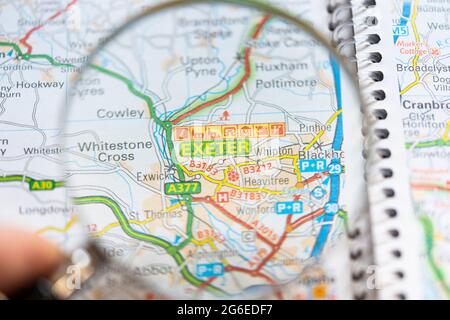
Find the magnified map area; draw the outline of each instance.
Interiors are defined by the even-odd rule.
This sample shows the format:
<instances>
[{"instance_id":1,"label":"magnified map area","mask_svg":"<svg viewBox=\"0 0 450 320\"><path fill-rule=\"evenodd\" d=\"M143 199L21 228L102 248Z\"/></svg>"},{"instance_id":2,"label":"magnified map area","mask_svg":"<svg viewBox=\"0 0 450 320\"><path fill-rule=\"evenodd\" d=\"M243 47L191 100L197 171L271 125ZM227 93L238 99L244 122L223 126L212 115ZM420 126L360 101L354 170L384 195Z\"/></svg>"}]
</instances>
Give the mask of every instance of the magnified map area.
<instances>
[{"instance_id":1,"label":"magnified map area","mask_svg":"<svg viewBox=\"0 0 450 320\"><path fill-rule=\"evenodd\" d=\"M97 53L74 91L67 123L68 187L89 231L112 256L132 265L137 274L183 295L194 295L200 291L219 296L233 295L255 286L282 284L297 277L310 261L314 261L342 234L345 215L339 202L343 180L342 125L339 89L339 69L327 50L299 29L277 18L240 8L221 5L208 10L201 6L171 10L146 19L122 33Z\"/></svg>"}]
</instances>

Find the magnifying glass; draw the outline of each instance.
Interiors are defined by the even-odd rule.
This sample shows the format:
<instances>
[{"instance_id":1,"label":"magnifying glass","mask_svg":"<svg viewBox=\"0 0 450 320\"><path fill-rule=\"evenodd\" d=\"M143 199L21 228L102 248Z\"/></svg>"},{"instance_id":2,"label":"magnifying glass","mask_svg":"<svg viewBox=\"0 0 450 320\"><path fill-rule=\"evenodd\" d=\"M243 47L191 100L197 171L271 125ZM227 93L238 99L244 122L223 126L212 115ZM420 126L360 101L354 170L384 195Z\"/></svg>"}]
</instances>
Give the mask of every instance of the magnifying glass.
<instances>
[{"instance_id":1,"label":"magnifying glass","mask_svg":"<svg viewBox=\"0 0 450 320\"><path fill-rule=\"evenodd\" d=\"M316 265L333 253L334 246L347 232L345 222L351 223L366 214L367 194L364 171L361 101L354 76L328 41L308 23L286 11L258 1L171 1L149 8L117 30L96 49L75 84L64 122L64 141L67 190L85 234L80 249L75 250L68 262L72 269L59 274L51 283L51 294L59 298L108 298L109 289L100 290L99 281L115 283L121 294L139 289L166 298L211 299L253 299L292 295L305 272L317 271Z\"/></svg>"}]
</instances>

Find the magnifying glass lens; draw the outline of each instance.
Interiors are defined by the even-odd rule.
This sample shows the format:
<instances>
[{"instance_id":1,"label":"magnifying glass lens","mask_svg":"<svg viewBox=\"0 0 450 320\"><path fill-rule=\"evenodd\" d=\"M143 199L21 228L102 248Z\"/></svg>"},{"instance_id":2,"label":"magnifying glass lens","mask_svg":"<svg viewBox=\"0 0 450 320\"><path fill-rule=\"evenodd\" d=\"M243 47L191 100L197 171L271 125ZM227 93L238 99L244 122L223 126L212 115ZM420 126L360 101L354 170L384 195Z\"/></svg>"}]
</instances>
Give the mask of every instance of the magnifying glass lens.
<instances>
[{"instance_id":1,"label":"magnifying glass lens","mask_svg":"<svg viewBox=\"0 0 450 320\"><path fill-rule=\"evenodd\" d=\"M199 3L158 10L122 28L96 51L75 87L66 120L65 142L69 192L80 218L91 238L112 261L128 268L138 279L166 297L185 298L249 298L260 297L298 279L302 272L311 272L311 265L331 252L345 231L342 217L345 212L343 189L346 167L343 156L342 82L351 83L348 75L340 70L337 59L319 40L285 17L239 5Z\"/></svg>"}]
</instances>

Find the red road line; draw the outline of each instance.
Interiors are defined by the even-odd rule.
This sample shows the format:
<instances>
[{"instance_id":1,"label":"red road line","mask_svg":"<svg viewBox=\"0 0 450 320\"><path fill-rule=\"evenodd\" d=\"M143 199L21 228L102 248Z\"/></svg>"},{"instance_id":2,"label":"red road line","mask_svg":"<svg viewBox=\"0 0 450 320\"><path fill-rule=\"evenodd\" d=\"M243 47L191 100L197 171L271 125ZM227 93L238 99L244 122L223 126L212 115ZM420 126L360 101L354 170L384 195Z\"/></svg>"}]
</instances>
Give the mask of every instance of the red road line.
<instances>
[{"instance_id":1,"label":"red road line","mask_svg":"<svg viewBox=\"0 0 450 320\"><path fill-rule=\"evenodd\" d=\"M290 227L291 232L299 227L305 223L320 216L324 214L325 210L322 208L300 218L291 224Z\"/></svg>"},{"instance_id":2,"label":"red road line","mask_svg":"<svg viewBox=\"0 0 450 320\"><path fill-rule=\"evenodd\" d=\"M274 286L278 284L273 280L273 279L259 271L252 270L234 266L229 265L225 267L225 271L228 272L232 272L234 271L248 274L253 277L258 277L262 278L268 282L269 284ZM278 300L283 300L284 298L281 291L279 290L278 290L274 293Z\"/></svg>"},{"instance_id":3,"label":"red road line","mask_svg":"<svg viewBox=\"0 0 450 320\"><path fill-rule=\"evenodd\" d=\"M257 270L252 270L234 266L229 265L225 267L225 271L229 272L232 271L244 273L248 274L253 277L259 277L265 279L269 284L274 285L276 284L274 280L273 279Z\"/></svg>"},{"instance_id":4,"label":"red road line","mask_svg":"<svg viewBox=\"0 0 450 320\"><path fill-rule=\"evenodd\" d=\"M411 184L412 188L416 189L427 190L432 190L430 191L437 190L450 192L450 184L449 182L446 186L444 185L434 185L428 184L430 185L424 184Z\"/></svg>"},{"instance_id":5,"label":"red road line","mask_svg":"<svg viewBox=\"0 0 450 320\"><path fill-rule=\"evenodd\" d=\"M260 271L271 258L280 250L283 243L286 239L288 234L303 224L325 213L323 208L318 210L300 218L293 223L291 223L292 215L289 215L287 219L286 224L285 230L275 247L273 247L272 252L263 259L256 269L256 271Z\"/></svg>"},{"instance_id":6,"label":"red road line","mask_svg":"<svg viewBox=\"0 0 450 320\"><path fill-rule=\"evenodd\" d=\"M324 172L322 173L317 173L311 177L305 180L301 181L301 183L306 184L308 184L320 179L329 175L329 172Z\"/></svg>"},{"instance_id":7,"label":"red road line","mask_svg":"<svg viewBox=\"0 0 450 320\"><path fill-rule=\"evenodd\" d=\"M249 274L254 277L261 277L267 280L271 284L275 284L273 280L268 276L262 273L261 270L270 259L280 250L283 243L286 239L288 234L303 224L321 215L326 211L322 208L300 218L293 223L291 223L292 215L288 215L285 230L276 245L272 243L264 237L255 231L258 238L270 246L272 249L271 253L262 260L256 269L252 270L233 266L226 266L224 271L235 271ZM251 225L239 219L218 204L209 197L205 197L203 198L193 198L192 202L205 202L212 205L229 218L241 225L251 230L255 229Z\"/></svg>"},{"instance_id":8,"label":"red road line","mask_svg":"<svg viewBox=\"0 0 450 320\"><path fill-rule=\"evenodd\" d=\"M272 248L272 252L263 259L256 269L259 272L272 257L280 250L283 243L286 239L290 229L292 217L292 215L289 215L287 219L286 224L285 230L279 240L276 246Z\"/></svg>"},{"instance_id":9,"label":"red road line","mask_svg":"<svg viewBox=\"0 0 450 320\"><path fill-rule=\"evenodd\" d=\"M197 294L199 294L204 291L205 288L210 285L218 278L214 276L214 277L209 278L208 280L204 282L198 287L196 291L197 291Z\"/></svg>"},{"instance_id":10,"label":"red road line","mask_svg":"<svg viewBox=\"0 0 450 320\"><path fill-rule=\"evenodd\" d=\"M205 202L210 204L220 211L221 212L226 216L235 222L241 225L250 230L254 230L254 228L249 224L245 222L238 218L230 212L218 204L209 197L205 197L203 198L192 198L193 203L194 202ZM259 239L267 244L268 244L272 249L275 245L266 238L256 231L255 230L256 235Z\"/></svg>"},{"instance_id":11,"label":"red road line","mask_svg":"<svg viewBox=\"0 0 450 320\"><path fill-rule=\"evenodd\" d=\"M285 231L280 238L276 246L273 248L271 253L264 258L261 262L256 269L257 271L261 270L268 261L280 250L283 243L286 239L288 234L303 224L323 214L325 209L320 209L316 211L300 218L293 223L291 223L292 215L289 215L287 219Z\"/></svg>"},{"instance_id":12,"label":"red road line","mask_svg":"<svg viewBox=\"0 0 450 320\"><path fill-rule=\"evenodd\" d=\"M78 1L79 0L72 0L72 1L68 3L66 7L62 10L58 11L50 17L42 24L36 26L27 32L23 38L19 40L20 44L21 44L27 48L27 54L31 54L32 50L32 46L28 44L28 40L33 33L41 29L49 22L59 17Z\"/></svg>"},{"instance_id":13,"label":"red road line","mask_svg":"<svg viewBox=\"0 0 450 320\"><path fill-rule=\"evenodd\" d=\"M200 111L203 109L216 104L227 99L241 90L244 85L250 77L251 73L251 69L250 58L252 50L251 46L245 49L245 73L243 77L237 85L233 89L221 96L217 98L200 105L186 113L181 115L171 122L176 125L191 115ZM266 15L257 26L252 36L252 40L257 39L261 33L265 24L267 23L271 16Z\"/></svg>"}]
</instances>

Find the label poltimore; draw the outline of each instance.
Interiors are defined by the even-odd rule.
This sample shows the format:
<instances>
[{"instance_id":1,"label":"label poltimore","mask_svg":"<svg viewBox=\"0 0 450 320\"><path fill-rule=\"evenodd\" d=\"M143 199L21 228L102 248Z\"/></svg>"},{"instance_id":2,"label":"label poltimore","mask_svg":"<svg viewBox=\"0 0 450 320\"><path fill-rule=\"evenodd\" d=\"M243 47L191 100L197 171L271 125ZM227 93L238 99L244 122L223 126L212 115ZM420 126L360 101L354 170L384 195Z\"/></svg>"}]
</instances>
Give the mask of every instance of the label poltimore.
<instances>
[{"instance_id":1,"label":"label poltimore","mask_svg":"<svg viewBox=\"0 0 450 320\"><path fill-rule=\"evenodd\" d=\"M29 182L29 187L30 191L47 191L54 190L55 188L55 181L53 180L32 180L30 181Z\"/></svg>"},{"instance_id":2,"label":"label poltimore","mask_svg":"<svg viewBox=\"0 0 450 320\"><path fill-rule=\"evenodd\" d=\"M181 195L200 194L201 192L201 186L200 182L179 182L175 183L166 183L165 186L165 194L168 195Z\"/></svg>"},{"instance_id":3,"label":"label poltimore","mask_svg":"<svg viewBox=\"0 0 450 320\"><path fill-rule=\"evenodd\" d=\"M185 157L208 157L231 156L246 156L250 154L251 150L251 142L247 139L234 139L230 140L206 141L194 141L184 142L180 144L180 156Z\"/></svg>"}]
</instances>

